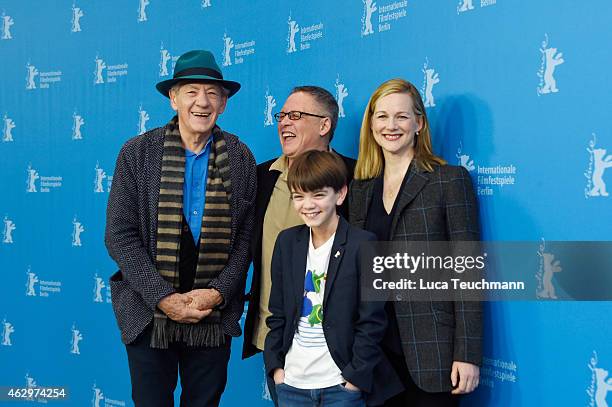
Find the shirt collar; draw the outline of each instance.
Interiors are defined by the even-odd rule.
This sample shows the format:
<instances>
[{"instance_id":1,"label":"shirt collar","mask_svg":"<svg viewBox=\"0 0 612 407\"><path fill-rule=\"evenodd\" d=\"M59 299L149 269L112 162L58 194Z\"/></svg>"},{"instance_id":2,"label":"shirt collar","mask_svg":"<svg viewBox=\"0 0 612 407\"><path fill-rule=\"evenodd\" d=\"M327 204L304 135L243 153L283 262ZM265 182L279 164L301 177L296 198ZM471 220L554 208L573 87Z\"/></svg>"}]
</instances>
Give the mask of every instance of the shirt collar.
<instances>
[{"instance_id":1,"label":"shirt collar","mask_svg":"<svg viewBox=\"0 0 612 407\"><path fill-rule=\"evenodd\" d=\"M282 173L288 170L288 161L286 156L284 155L279 156L270 167L269 171L278 171Z\"/></svg>"}]
</instances>

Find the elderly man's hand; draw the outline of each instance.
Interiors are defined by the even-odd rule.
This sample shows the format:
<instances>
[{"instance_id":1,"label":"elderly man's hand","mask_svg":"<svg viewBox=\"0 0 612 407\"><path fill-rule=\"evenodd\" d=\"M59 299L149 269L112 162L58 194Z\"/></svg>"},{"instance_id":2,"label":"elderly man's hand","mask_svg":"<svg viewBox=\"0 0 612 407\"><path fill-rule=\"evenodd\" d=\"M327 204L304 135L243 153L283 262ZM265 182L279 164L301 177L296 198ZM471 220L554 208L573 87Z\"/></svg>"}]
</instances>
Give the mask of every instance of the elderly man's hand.
<instances>
[{"instance_id":1,"label":"elderly man's hand","mask_svg":"<svg viewBox=\"0 0 612 407\"><path fill-rule=\"evenodd\" d=\"M181 323L196 323L210 314L213 310L202 310L188 306L193 302L192 298L184 294L174 293L165 297L159 301L158 306L159 309L170 318L175 321Z\"/></svg>"},{"instance_id":2,"label":"elderly man's hand","mask_svg":"<svg viewBox=\"0 0 612 407\"><path fill-rule=\"evenodd\" d=\"M454 394L464 394L469 393L476 389L479 383L479 367L475 365L465 362L454 361L451 370L451 382L454 388L451 393Z\"/></svg>"},{"instance_id":3,"label":"elderly man's hand","mask_svg":"<svg viewBox=\"0 0 612 407\"><path fill-rule=\"evenodd\" d=\"M214 289L196 289L189 292L185 294L192 300L188 306L191 308L197 309L201 311L204 310L211 310L217 306L222 303L223 299L221 295L218 290Z\"/></svg>"}]
</instances>

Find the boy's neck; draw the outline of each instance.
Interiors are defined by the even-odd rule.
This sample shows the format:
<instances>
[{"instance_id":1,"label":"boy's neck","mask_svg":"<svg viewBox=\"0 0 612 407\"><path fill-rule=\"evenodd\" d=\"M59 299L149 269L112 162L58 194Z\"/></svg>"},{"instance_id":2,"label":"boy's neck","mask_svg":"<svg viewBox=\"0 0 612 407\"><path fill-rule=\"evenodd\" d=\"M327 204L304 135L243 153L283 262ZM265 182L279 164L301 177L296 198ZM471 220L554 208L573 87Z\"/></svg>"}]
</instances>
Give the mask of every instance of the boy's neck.
<instances>
[{"instance_id":1,"label":"boy's neck","mask_svg":"<svg viewBox=\"0 0 612 407\"><path fill-rule=\"evenodd\" d=\"M339 223L339 215L336 214L330 218L328 222L317 227L311 227L312 243L315 249L327 242L336 231Z\"/></svg>"}]
</instances>

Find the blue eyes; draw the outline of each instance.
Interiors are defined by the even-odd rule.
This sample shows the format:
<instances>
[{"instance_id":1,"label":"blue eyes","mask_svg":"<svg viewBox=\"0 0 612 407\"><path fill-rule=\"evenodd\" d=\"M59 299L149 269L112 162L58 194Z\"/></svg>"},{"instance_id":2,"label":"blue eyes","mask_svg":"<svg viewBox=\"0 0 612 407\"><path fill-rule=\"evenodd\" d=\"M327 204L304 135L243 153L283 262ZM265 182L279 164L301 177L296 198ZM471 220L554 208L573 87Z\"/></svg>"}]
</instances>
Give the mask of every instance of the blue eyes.
<instances>
[{"instance_id":1,"label":"blue eyes","mask_svg":"<svg viewBox=\"0 0 612 407\"><path fill-rule=\"evenodd\" d=\"M406 120L410 119L410 116L398 116L397 119ZM376 119L385 119L389 117L385 115L379 115L381 116L376 116Z\"/></svg>"}]
</instances>

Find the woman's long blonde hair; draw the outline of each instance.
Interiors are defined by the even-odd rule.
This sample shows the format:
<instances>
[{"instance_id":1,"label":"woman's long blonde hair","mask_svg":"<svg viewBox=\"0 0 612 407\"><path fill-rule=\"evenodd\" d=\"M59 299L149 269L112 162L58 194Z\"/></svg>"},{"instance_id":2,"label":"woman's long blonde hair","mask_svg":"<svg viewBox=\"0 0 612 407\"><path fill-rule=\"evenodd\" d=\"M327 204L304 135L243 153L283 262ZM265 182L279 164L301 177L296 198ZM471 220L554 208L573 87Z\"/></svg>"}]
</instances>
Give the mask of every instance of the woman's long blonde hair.
<instances>
[{"instance_id":1,"label":"woman's long blonde hair","mask_svg":"<svg viewBox=\"0 0 612 407\"><path fill-rule=\"evenodd\" d=\"M419 92L410 82L398 78L386 81L377 88L372 95L365 109L360 134L359 153L355 169L354 178L360 180L369 179L377 177L382 173L384 166L384 159L381 147L376 143L371 129L372 117L377 101L383 97L395 93L405 93L410 95L413 102L414 114L421 118L422 126L415 138L414 157L416 165L424 171L431 172L435 165L445 165L446 161L434 155L431 142L430 129L423 102Z\"/></svg>"}]
</instances>

